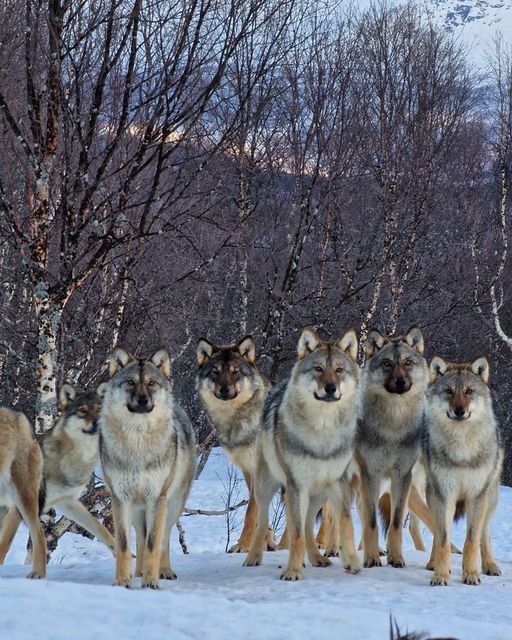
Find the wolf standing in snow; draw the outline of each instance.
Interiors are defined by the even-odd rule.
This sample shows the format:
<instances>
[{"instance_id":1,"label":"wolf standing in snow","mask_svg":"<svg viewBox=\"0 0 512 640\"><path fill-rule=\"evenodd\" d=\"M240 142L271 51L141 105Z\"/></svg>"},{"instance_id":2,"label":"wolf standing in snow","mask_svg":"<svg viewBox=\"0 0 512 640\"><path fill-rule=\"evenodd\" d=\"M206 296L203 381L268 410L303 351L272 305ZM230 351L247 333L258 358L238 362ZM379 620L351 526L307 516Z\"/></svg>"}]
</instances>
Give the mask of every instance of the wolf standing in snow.
<instances>
[{"instance_id":1,"label":"wolf standing in snow","mask_svg":"<svg viewBox=\"0 0 512 640\"><path fill-rule=\"evenodd\" d=\"M268 508L273 495L280 486L285 486L285 496L289 550L288 564L280 579L295 580L302 578L305 550L313 566L328 566L332 562L320 553L314 538L313 525L320 508L327 498L335 510L335 517L340 521L340 539L343 565L349 572L356 573L361 569L355 546L350 507L350 494L345 472L351 458L358 413L358 389L359 371L356 359L358 342L354 331L349 331L335 343L321 341L313 329L307 328L302 332L298 345L298 358L289 379L270 394L265 409L265 427L258 464L255 491L258 507L258 527L245 562L246 567L261 564L266 532Z\"/></svg>"},{"instance_id":2,"label":"wolf standing in snow","mask_svg":"<svg viewBox=\"0 0 512 640\"><path fill-rule=\"evenodd\" d=\"M425 394L428 381L428 367L423 357L424 341L419 328L413 326L405 336L387 337L375 330L371 331L368 337L366 349L367 360L363 368L361 383L362 403L354 454L361 470L361 489L364 518L363 531L364 567L381 566L378 542L378 533L376 511L382 478L390 478L391 522L388 530L387 547L388 563L395 567L403 567L402 534L404 515L412 479L412 469L420 454L421 436L424 420Z\"/></svg>"},{"instance_id":3,"label":"wolf standing in snow","mask_svg":"<svg viewBox=\"0 0 512 640\"><path fill-rule=\"evenodd\" d=\"M115 531L116 562L115 585L131 586L131 554L129 546L130 530L133 522L137 536L137 558L136 575L142 575L142 587L159 588L159 578L176 579L170 565L169 550L170 531L181 513L193 478L195 466L195 439L191 423L185 412L174 400L169 379L170 363L168 353L162 348L146 359L135 358L122 349L116 347L110 361L110 380L105 389L100 420L100 456L106 482L112 492L112 507Z\"/></svg>"},{"instance_id":4,"label":"wolf standing in snow","mask_svg":"<svg viewBox=\"0 0 512 640\"><path fill-rule=\"evenodd\" d=\"M46 547L44 534L39 519L39 513L41 504L43 475L43 459L41 451L34 437L32 429L25 415L4 407L0 407L0 507L9 508L14 507L28 526L33 542L33 556L32 569L27 578L44 578L46 574ZM11 542L6 539L0 547L0 565L4 560ZM2 523L0 517L0 528Z\"/></svg>"},{"instance_id":5,"label":"wolf standing in snow","mask_svg":"<svg viewBox=\"0 0 512 640\"><path fill-rule=\"evenodd\" d=\"M500 570L493 557L490 536L490 521L497 505L503 454L488 385L489 367L487 359L483 356L471 363L449 363L439 357L434 357L430 366L430 385L427 396L427 421L423 447L427 468L427 499L436 524L431 558L427 567L434 570L431 585L448 585L450 572L450 539L451 523L456 516L467 513L467 528L462 561L462 581L467 584L479 584L480 578L477 563L479 549L481 553L482 571L489 575L500 575Z\"/></svg>"},{"instance_id":6,"label":"wolf standing in snow","mask_svg":"<svg viewBox=\"0 0 512 640\"><path fill-rule=\"evenodd\" d=\"M37 437L40 446L43 453L45 490L43 511L55 507L66 516L98 538L114 553L114 539L107 529L93 516L79 500L81 494L90 478L99 457L99 441L98 422L101 406L101 399L95 391L77 393L76 388L64 383L59 396L61 414L51 429ZM9 547L21 521L21 516L16 508L12 507L6 517L0 541L0 548Z\"/></svg>"},{"instance_id":7,"label":"wolf standing in snow","mask_svg":"<svg viewBox=\"0 0 512 640\"><path fill-rule=\"evenodd\" d=\"M233 464L242 470L249 492L249 503L246 511L243 529L238 542L229 549L230 553L248 551L255 528L257 517L257 508L254 496L254 482L256 467L258 439L262 429L262 420L263 406L271 384L258 370L255 364L256 358L255 342L249 335L236 344L226 345L216 345L203 338L198 341L196 348L196 355L199 368L197 378L197 384L199 396L213 426L219 442Z\"/></svg>"}]
</instances>

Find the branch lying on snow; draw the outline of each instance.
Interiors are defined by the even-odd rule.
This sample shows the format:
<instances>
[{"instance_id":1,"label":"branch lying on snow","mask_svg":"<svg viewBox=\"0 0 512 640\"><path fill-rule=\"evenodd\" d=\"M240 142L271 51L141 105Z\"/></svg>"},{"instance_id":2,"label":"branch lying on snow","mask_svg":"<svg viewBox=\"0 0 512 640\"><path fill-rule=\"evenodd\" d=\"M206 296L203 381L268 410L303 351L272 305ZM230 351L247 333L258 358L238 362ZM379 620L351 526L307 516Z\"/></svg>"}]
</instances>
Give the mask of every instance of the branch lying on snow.
<instances>
[{"instance_id":1,"label":"branch lying on snow","mask_svg":"<svg viewBox=\"0 0 512 640\"><path fill-rule=\"evenodd\" d=\"M224 515L248 504L248 500L242 500L242 501L223 510L208 510L196 509L184 508L184 516L196 515L217 516Z\"/></svg>"}]
</instances>

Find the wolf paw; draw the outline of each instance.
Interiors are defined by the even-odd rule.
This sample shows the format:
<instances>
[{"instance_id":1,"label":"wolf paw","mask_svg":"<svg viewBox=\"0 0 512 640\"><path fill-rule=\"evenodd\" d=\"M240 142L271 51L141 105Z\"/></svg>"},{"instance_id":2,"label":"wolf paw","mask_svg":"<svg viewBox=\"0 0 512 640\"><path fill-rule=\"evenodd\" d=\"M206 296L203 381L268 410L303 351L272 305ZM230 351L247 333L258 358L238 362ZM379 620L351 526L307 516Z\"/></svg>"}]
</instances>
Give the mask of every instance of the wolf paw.
<instances>
[{"instance_id":1,"label":"wolf paw","mask_svg":"<svg viewBox=\"0 0 512 640\"><path fill-rule=\"evenodd\" d=\"M392 566L393 567L398 568L402 568L406 566L405 563L404 559L400 556L392 557L393 556L388 556L388 560L387 564Z\"/></svg>"},{"instance_id":2,"label":"wolf paw","mask_svg":"<svg viewBox=\"0 0 512 640\"><path fill-rule=\"evenodd\" d=\"M482 572L490 576L499 576L501 575L501 571L499 567L496 563L492 562L482 566Z\"/></svg>"},{"instance_id":3,"label":"wolf paw","mask_svg":"<svg viewBox=\"0 0 512 640\"><path fill-rule=\"evenodd\" d=\"M141 588L158 589L160 588L159 582L159 578L151 578L147 577L142 579Z\"/></svg>"},{"instance_id":4,"label":"wolf paw","mask_svg":"<svg viewBox=\"0 0 512 640\"><path fill-rule=\"evenodd\" d=\"M447 586L449 583L449 575L442 574L438 573L434 573L434 574L431 579L430 584L432 586Z\"/></svg>"},{"instance_id":5,"label":"wolf paw","mask_svg":"<svg viewBox=\"0 0 512 640\"><path fill-rule=\"evenodd\" d=\"M429 571L434 571L435 567L435 564L433 560L429 560L424 568Z\"/></svg>"},{"instance_id":6,"label":"wolf paw","mask_svg":"<svg viewBox=\"0 0 512 640\"><path fill-rule=\"evenodd\" d=\"M228 549L227 553L247 553L249 550L249 546L245 544L238 542L237 543L233 545Z\"/></svg>"},{"instance_id":7,"label":"wolf paw","mask_svg":"<svg viewBox=\"0 0 512 640\"><path fill-rule=\"evenodd\" d=\"M27 574L27 578L30 579L41 579L46 577L46 573L43 571L32 570Z\"/></svg>"},{"instance_id":8,"label":"wolf paw","mask_svg":"<svg viewBox=\"0 0 512 640\"><path fill-rule=\"evenodd\" d=\"M260 566L262 563L262 553L252 553L250 552L247 556L243 564L243 566Z\"/></svg>"},{"instance_id":9,"label":"wolf paw","mask_svg":"<svg viewBox=\"0 0 512 640\"><path fill-rule=\"evenodd\" d=\"M349 558L343 562L343 567L346 571L350 573L355 574L359 573L361 569L361 565L358 556L352 557L354 558Z\"/></svg>"},{"instance_id":10,"label":"wolf paw","mask_svg":"<svg viewBox=\"0 0 512 640\"><path fill-rule=\"evenodd\" d=\"M462 577L462 581L464 584L473 585L477 585L481 583L480 574L476 571L463 571Z\"/></svg>"},{"instance_id":11,"label":"wolf paw","mask_svg":"<svg viewBox=\"0 0 512 640\"><path fill-rule=\"evenodd\" d=\"M290 581L295 581L299 580L303 578L303 571L301 570L287 569L281 574L280 578L281 580Z\"/></svg>"},{"instance_id":12,"label":"wolf paw","mask_svg":"<svg viewBox=\"0 0 512 640\"><path fill-rule=\"evenodd\" d=\"M314 567L325 567L332 566L332 562L328 557L321 555L320 555L316 557L311 561L311 565Z\"/></svg>"},{"instance_id":13,"label":"wolf paw","mask_svg":"<svg viewBox=\"0 0 512 640\"><path fill-rule=\"evenodd\" d=\"M380 556L376 556L378 557L368 557L364 559L364 567L367 568L377 567L381 567L382 565L380 558Z\"/></svg>"},{"instance_id":14,"label":"wolf paw","mask_svg":"<svg viewBox=\"0 0 512 640\"><path fill-rule=\"evenodd\" d=\"M169 567L168 568L164 568L160 569L160 573L159 577L162 579L169 580L176 580L177 576L173 570Z\"/></svg>"},{"instance_id":15,"label":"wolf paw","mask_svg":"<svg viewBox=\"0 0 512 640\"><path fill-rule=\"evenodd\" d=\"M338 547L328 547L324 549L324 554L322 554L326 557L339 557L340 555L340 548Z\"/></svg>"},{"instance_id":16,"label":"wolf paw","mask_svg":"<svg viewBox=\"0 0 512 640\"><path fill-rule=\"evenodd\" d=\"M131 578L116 578L114 581L113 586L123 586L128 589L132 587Z\"/></svg>"},{"instance_id":17,"label":"wolf paw","mask_svg":"<svg viewBox=\"0 0 512 640\"><path fill-rule=\"evenodd\" d=\"M387 555L387 551L381 547L379 547L379 555L382 557Z\"/></svg>"}]
</instances>

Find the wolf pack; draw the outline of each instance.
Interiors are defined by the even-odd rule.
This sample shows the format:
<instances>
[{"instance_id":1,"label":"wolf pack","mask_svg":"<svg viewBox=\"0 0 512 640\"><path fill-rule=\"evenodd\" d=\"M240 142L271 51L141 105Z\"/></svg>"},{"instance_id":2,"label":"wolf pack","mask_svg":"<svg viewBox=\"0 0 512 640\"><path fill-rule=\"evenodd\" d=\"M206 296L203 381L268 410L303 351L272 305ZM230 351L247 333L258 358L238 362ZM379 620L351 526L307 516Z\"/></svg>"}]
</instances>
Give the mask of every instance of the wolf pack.
<instances>
[{"instance_id":1,"label":"wolf pack","mask_svg":"<svg viewBox=\"0 0 512 640\"><path fill-rule=\"evenodd\" d=\"M416 548L425 551L420 522L433 533L432 551L426 568L432 570L430 585L449 584L452 552L460 552L451 541L451 523L463 515L468 519L462 557L462 582L473 585L480 583L480 574L501 575L491 548L490 521L497 505L503 452L488 383L490 366L485 356L468 363L450 362L436 355L428 365L424 357L424 338L416 325L402 336L387 336L374 329L367 335L365 364L358 365L359 342L353 329L332 343L321 338L315 329L306 327L298 340L296 361L288 376L274 387L256 366L256 345L251 335L233 344L215 344L202 337L196 344L198 395L220 444L233 464L241 470L247 484L249 498L241 536L229 552L246 553L245 567L261 566L265 551L288 548L288 561L280 579L292 581L304 578L305 556L313 567L331 566L330 556L339 556L344 570L355 575L364 567L380 567L384 556L391 567L405 567L402 545L405 518L409 512L409 530ZM192 422L173 395L169 353L161 348L147 358L134 357L118 346L110 356L109 379L93 391L80 392L67 383L60 390L60 415L51 430L36 436L24 414L0 407L0 564L4 561L22 519L32 536L30 579L46 576L46 545L39 515L53 507L101 540L115 556L114 585L131 587L133 575L141 577L141 587L158 588L160 579L176 579L169 555L171 530L182 512L195 474L196 444ZM111 497L114 537L79 500L99 460ZM269 525L269 505L279 491L286 507L286 528L278 544ZM362 522L362 564L356 545L352 516L354 500ZM385 525L387 549L379 548L379 512ZM131 527L135 528L136 556L132 573ZM320 516L321 524L315 537L315 524Z\"/></svg>"}]
</instances>

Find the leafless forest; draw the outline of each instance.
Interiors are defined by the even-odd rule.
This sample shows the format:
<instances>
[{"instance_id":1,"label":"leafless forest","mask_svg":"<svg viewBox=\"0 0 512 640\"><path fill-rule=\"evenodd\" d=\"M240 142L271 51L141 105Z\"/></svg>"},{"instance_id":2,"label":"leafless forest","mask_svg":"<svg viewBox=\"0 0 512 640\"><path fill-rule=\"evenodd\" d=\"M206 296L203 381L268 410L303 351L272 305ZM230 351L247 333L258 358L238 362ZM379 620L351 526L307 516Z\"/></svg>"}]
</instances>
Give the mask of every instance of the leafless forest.
<instances>
[{"instance_id":1,"label":"leafless forest","mask_svg":"<svg viewBox=\"0 0 512 640\"><path fill-rule=\"evenodd\" d=\"M512 61L510 49L497 39L485 69L472 68L466 52L448 33L433 28L413 4L395 10L379 3L365 13L306 0L5 0L0 3L0 286L0 401L22 408L43 431L54 419L56 390L65 380L87 388L106 378L106 362L114 344L144 355L159 345L170 349L176 393L196 422L201 439L210 432L195 396L195 341L202 335L214 341L234 341L251 332L257 343L261 369L275 381L291 365L300 329L311 324L333 338L351 326L364 338L369 327L399 332L418 322L426 336L427 352L461 360L489 354L496 407L508 449L504 481L512 485L512 407L511 222L512 136Z\"/></svg>"}]
</instances>

